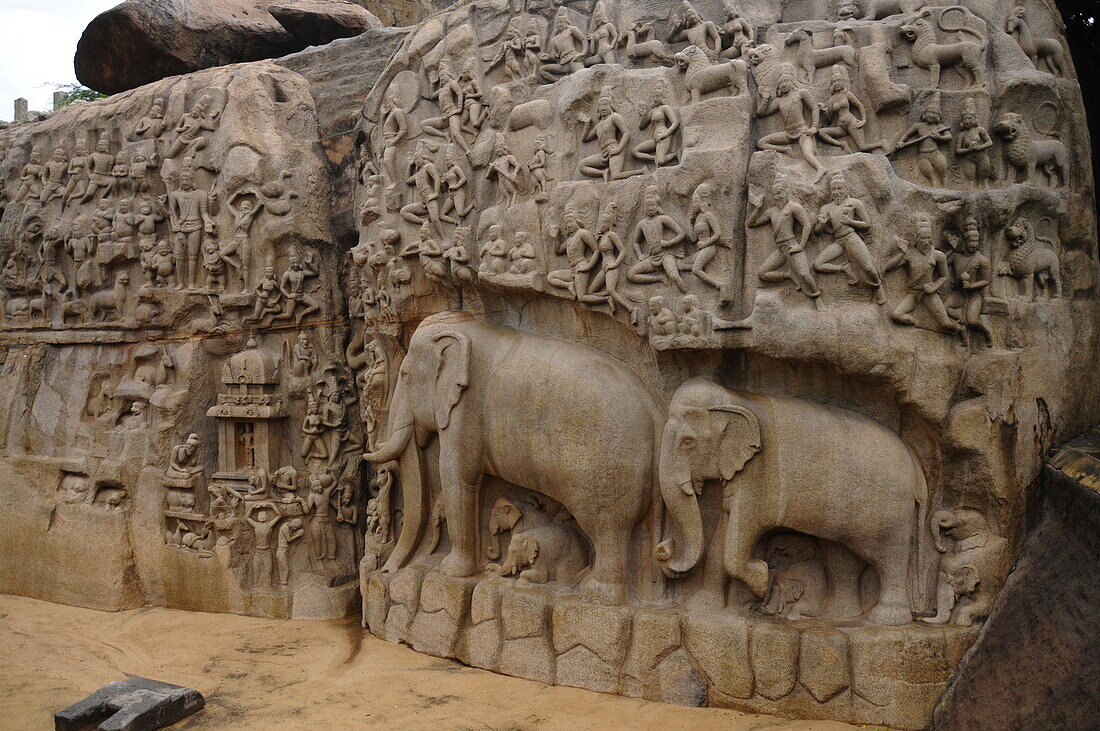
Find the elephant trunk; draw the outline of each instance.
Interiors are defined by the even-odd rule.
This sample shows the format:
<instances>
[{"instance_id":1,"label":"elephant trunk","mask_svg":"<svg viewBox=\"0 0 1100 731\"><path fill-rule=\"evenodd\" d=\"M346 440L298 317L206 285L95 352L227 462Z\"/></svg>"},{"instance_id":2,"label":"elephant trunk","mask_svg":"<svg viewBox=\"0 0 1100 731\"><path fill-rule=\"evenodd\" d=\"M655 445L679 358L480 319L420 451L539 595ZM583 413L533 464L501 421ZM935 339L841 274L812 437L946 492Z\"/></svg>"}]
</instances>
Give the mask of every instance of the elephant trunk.
<instances>
[{"instance_id":1,"label":"elephant trunk","mask_svg":"<svg viewBox=\"0 0 1100 731\"><path fill-rule=\"evenodd\" d=\"M397 460L406 447L413 432L413 425L409 423L399 428L391 434L389 438L374 451L363 453L363 459L374 464L380 464Z\"/></svg>"},{"instance_id":2,"label":"elephant trunk","mask_svg":"<svg viewBox=\"0 0 1100 731\"><path fill-rule=\"evenodd\" d=\"M666 426L662 443L659 467L659 480L662 498L668 514L682 537L683 545L678 547L673 537L667 537L657 545L656 554L663 573L672 579L691 570L700 559L703 547L702 532L702 519L690 469L683 458L675 454L672 429Z\"/></svg>"}]
</instances>

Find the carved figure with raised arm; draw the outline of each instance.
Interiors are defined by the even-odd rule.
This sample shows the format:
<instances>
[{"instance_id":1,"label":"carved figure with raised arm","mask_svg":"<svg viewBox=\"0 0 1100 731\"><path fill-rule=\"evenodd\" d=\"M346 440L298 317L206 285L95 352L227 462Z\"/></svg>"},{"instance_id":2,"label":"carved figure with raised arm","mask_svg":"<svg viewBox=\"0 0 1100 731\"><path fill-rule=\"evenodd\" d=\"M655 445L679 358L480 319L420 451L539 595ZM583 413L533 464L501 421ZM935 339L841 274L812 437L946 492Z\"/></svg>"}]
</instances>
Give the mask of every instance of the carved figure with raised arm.
<instances>
[{"instance_id":1,"label":"carved figure with raised arm","mask_svg":"<svg viewBox=\"0 0 1100 731\"><path fill-rule=\"evenodd\" d=\"M682 246L686 236L684 230L673 218L662 211L660 205L660 190L655 186L647 186L643 199L644 217L636 224L632 239L633 248L638 260L627 272L627 280L639 284L671 282L682 292L689 291L680 273L682 261L686 256Z\"/></svg>"},{"instance_id":2,"label":"carved figure with raised arm","mask_svg":"<svg viewBox=\"0 0 1100 731\"><path fill-rule=\"evenodd\" d=\"M784 65L781 69L773 94L761 88L756 113L763 118L779 112L783 126L783 131L766 135L760 138L757 145L761 149L786 153L794 144L798 147L804 160L816 171L819 180L827 171L817 158L815 141L819 123L818 107L808 90L796 88L793 70L789 65ZM809 111L809 122L805 113Z\"/></svg>"},{"instance_id":3,"label":"carved figure with raised arm","mask_svg":"<svg viewBox=\"0 0 1100 731\"><path fill-rule=\"evenodd\" d=\"M809 266L805 249L814 228L813 218L802 204L791 195L790 182L784 175L777 175L773 181L771 206L764 208L762 200L755 200L750 196L750 212L745 224L750 227L759 227L770 224L776 248L765 260L758 271L758 277L762 282L773 283L790 279L801 292L808 297L816 308L820 293Z\"/></svg>"},{"instance_id":4,"label":"carved figure with raised arm","mask_svg":"<svg viewBox=\"0 0 1100 731\"><path fill-rule=\"evenodd\" d=\"M911 243L898 238L897 250L883 265L882 272L887 272L904 265L906 270L905 295L891 313L891 318L899 324L913 326L919 324L912 314L922 305L940 331L951 334L959 332L964 328L949 315L943 300L942 293L949 278L949 273L946 256L934 246L934 239L931 220L923 213L918 219L915 241Z\"/></svg>"}]
</instances>

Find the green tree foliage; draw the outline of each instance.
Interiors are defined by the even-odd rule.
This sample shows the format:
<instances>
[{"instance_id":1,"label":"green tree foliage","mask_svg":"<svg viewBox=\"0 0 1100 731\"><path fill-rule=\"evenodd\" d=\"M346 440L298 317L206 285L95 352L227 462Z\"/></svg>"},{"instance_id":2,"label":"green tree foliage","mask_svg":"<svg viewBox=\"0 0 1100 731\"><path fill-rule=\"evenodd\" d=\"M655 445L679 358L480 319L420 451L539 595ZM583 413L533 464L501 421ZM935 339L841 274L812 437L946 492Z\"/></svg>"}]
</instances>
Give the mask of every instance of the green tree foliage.
<instances>
[{"instance_id":1,"label":"green tree foliage","mask_svg":"<svg viewBox=\"0 0 1100 731\"><path fill-rule=\"evenodd\" d=\"M104 98L105 95L77 83L70 83L66 84L54 84L55 91L64 95L55 99L53 110L54 111L67 106L77 101L87 101Z\"/></svg>"}]
</instances>

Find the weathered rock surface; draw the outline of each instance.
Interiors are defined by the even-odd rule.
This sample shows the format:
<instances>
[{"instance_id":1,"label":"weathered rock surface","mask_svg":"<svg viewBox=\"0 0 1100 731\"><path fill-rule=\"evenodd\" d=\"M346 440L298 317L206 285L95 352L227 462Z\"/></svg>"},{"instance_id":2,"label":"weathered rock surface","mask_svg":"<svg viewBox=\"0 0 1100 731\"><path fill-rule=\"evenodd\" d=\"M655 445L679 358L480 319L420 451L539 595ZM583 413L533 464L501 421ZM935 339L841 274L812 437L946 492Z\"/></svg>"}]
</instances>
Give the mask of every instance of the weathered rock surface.
<instances>
[{"instance_id":1,"label":"weathered rock surface","mask_svg":"<svg viewBox=\"0 0 1100 731\"><path fill-rule=\"evenodd\" d=\"M292 0L288 2L272 4L268 8L269 13L297 40L307 46L324 45L336 39L359 35L368 30L380 28L382 24L377 17L362 7L346 0Z\"/></svg>"}]
</instances>

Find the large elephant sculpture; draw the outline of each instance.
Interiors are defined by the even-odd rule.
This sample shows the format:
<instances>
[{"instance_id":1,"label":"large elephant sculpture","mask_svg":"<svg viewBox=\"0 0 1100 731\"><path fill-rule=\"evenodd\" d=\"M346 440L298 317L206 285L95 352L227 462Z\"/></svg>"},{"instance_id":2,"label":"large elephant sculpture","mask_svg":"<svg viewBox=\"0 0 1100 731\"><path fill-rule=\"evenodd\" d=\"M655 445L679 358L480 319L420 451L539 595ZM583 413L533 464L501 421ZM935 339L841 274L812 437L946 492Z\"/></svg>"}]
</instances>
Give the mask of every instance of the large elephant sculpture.
<instances>
[{"instance_id":1,"label":"large elephant sculpture","mask_svg":"<svg viewBox=\"0 0 1100 731\"><path fill-rule=\"evenodd\" d=\"M639 376L622 362L589 347L567 341L522 334L461 312L444 312L426 318L411 337L390 404L389 435L384 443L363 458L375 464L401 459L405 509L403 530L384 570L395 571L407 562L420 543L430 499L418 458L434 433L438 436L440 494L451 543L450 553L442 560L441 571L454 577L478 573L479 491L486 474L554 498L568 510L593 547L593 565L581 584L582 596L599 603L616 604L626 601L628 557L635 529L656 498L655 465L660 413Z\"/></svg>"},{"instance_id":2,"label":"large elephant sculpture","mask_svg":"<svg viewBox=\"0 0 1100 731\"><path fill-rule=\"evenodd\" d=\"M686 381L672 398L660 448L659 480L672 532L657 546L657 558L666 576L681 576L694 568L702 555L705 540L698 499L705 481L719 481L724 489L724 536L714 538L718 550L708 555L708 564L715 556L729 578L742 581L757 598L763 598L769 586L768 564L752 555L759 538L777 529L790 529L840 544L877 570L880 596L866 615L870 623L896 625L912 621L911 593L923 600L924 582L918 569L910 576L911 544L916 534L919 557L923 551L927 487L923 471L915 455L896 434L865 417L846 410L790 398L733 392L705 378ZM829 583L834 585L834 597L857 595L861 561L856 567L825 555Z\"/></svg>"}]
</instances>

